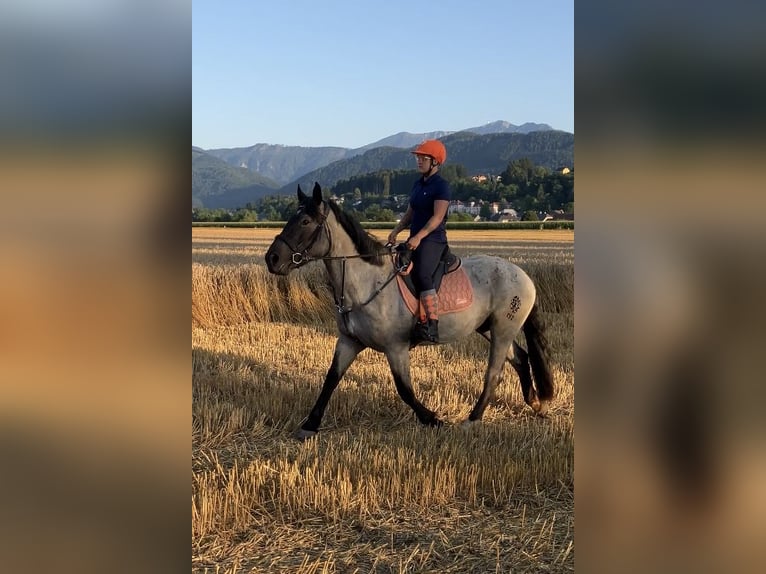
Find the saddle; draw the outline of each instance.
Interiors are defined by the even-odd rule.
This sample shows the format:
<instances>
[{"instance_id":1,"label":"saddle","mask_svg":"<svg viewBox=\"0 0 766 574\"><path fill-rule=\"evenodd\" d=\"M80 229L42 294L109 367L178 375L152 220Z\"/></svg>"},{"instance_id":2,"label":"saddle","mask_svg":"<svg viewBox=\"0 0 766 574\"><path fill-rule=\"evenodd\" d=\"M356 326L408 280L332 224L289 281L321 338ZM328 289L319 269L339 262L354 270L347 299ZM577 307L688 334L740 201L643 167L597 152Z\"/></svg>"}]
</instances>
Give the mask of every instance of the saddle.
<instances>
[{"instance_id":1,"label":"saddle","mask_svg":"<svg viewBox=\"0 0 766 574\"><path fill-rule=\"evenodd\" d=\"M451 252L447 246L433 275L433 284L439 298L439 314L445 314L460 311L470 306L473 300L473 289L469 279L461 264L461 259ZM397 271L397 282L402 297L411 313L417 317L419 304L417 290L410 274L412 267L411 257L413 252L404 244L398 244L394 256L394 265Z\"/></svg>"}]
</instances>

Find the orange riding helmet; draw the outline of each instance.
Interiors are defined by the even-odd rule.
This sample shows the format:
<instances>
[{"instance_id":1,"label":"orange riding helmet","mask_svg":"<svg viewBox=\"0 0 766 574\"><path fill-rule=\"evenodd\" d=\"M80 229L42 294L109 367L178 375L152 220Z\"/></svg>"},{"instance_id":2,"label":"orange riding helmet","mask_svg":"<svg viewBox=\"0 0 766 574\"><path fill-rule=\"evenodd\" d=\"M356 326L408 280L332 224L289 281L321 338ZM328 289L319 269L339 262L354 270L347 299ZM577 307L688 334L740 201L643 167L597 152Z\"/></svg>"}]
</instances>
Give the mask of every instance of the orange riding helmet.
<instances>
[{"instance_id":1,"label":"orange riding helmet","mask_svg":"<svg viewBox=\"0 0 766 574\"><path fill-rule=\"evenodd\" d=\"M432 157L437 164L443 164L446 160L447 154L445 146L439 140L425 140L413 151L410 153L418 155L426 155Z\"/></svg>"}]
</instances>

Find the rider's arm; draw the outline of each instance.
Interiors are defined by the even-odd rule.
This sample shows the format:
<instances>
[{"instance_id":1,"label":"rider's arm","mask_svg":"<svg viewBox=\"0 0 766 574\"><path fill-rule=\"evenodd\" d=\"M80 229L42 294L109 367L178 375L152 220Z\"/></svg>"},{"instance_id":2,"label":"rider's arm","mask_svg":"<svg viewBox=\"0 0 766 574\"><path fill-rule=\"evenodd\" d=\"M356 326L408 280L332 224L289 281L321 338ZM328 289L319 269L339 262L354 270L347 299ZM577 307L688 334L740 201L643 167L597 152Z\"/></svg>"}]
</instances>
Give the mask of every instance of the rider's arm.
<instances>
[{"instance_id":1,"label":"rider's arm","mask_svg":"<svg viewBox=\"0 0 766 574\"><path fill-rule=\"evenodd\" d=\"M412 207L410 205L407 210L400 220L389 235L389 242L394 243L397 235L409 226L411 222L412 216Z\"/></svg>"},{"instance_id":2,"label":"rider's arm","mask_svg":"<svg viewBox=\"0 0 766 574\"><path fill-rule=\"evenodd\" d=\"M439 226L446 217L449 206L449 201L443 200L434 200L434 214L427 222L423 228L414 236L418 242L424 238L433 231L439 227Z\"/></svg>"}]
</instances>

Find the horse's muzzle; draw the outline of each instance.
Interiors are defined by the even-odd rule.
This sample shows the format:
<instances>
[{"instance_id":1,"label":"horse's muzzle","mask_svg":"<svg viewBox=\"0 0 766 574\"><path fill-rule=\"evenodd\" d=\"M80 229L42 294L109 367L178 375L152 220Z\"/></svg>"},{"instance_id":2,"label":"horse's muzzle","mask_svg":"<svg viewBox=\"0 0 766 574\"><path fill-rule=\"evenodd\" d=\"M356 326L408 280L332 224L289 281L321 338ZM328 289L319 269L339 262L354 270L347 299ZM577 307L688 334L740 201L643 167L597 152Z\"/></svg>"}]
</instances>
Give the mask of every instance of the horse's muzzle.
<instances>
[{"instance_id":1,"label":"horse's muzzle","mask_svg":"<svg viewBox=\"0 0 766 574\"><path fill-rule=\"evenodd\" d=\"M281 260L280 255L271 249L265 255L266 264L270 273L278 275L287 275L289 271L289 261L285 260Z\"/></svg>"}]
</instances>

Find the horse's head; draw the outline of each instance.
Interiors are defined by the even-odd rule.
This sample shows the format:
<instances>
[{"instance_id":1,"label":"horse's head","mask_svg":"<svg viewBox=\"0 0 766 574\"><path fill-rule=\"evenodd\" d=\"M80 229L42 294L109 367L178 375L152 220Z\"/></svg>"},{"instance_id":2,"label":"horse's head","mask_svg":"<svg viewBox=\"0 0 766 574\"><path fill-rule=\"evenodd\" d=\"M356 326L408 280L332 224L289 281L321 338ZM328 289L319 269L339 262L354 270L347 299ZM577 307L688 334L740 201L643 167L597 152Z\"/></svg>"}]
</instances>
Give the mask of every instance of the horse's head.
<instances>
[{"instance_id":1,"label":"horse's head","mask_svg":"<svg viewBox=\"0 0 766 574\"><path fill-rule=\"evenodd\" d=\"M270 272L279 275L284 275L308 262L313 258L325 256L329 250L329 243L328 234L323 232L327 215L327 206L323 204L321 187L315 182L311 198L303 193L299 185L297 191L299 202L299 207L296 212L287 222L268 250L265 257L267 266Z\"/></svg>"}]
</instances>

